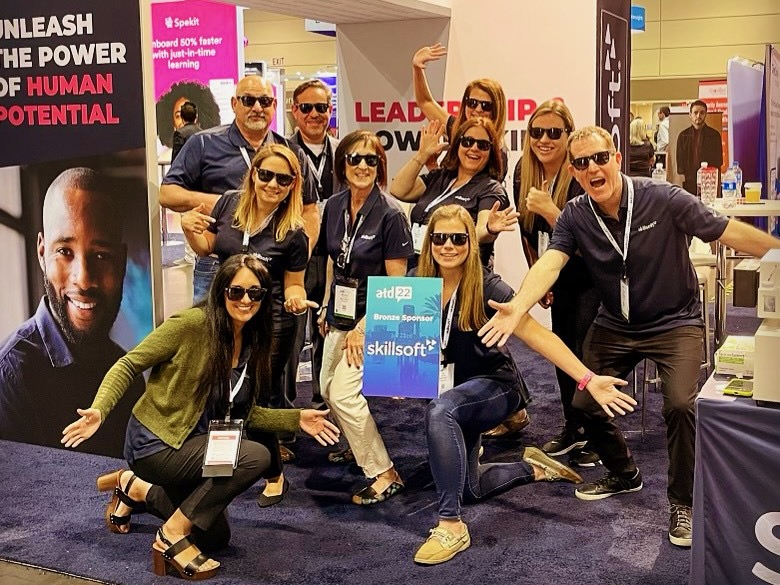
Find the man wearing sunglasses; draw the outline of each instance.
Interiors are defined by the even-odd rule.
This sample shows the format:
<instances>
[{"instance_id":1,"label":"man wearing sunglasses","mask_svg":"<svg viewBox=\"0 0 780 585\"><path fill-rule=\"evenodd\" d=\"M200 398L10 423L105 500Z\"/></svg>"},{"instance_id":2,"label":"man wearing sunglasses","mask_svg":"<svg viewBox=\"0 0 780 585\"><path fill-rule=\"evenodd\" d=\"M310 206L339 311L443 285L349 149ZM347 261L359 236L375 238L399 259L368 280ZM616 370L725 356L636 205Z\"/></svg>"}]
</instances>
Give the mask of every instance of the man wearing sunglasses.
<instances>
[{"instance_id":1,"label":"man wearing sunglasses","mask_svg":"<svg viewBox=\"0 0 780 585\"><path fill-rule=\"evenodd\" d=\"M275 116L277 102L270 82L257 75L250 75L240 80L230 101L236 119L230 124L206 130L195 135L184 145L163 181L160 190L160 205L175 211L185 212L203 205L202 212L210 214L217 201L226 191L239 188L255 153L262 145L274 143L287 146L297 155L305 176L303 193L305 230L312 247L317 240L319 229L319 217L316 205L317 199L316 185L300 148L269 128ZM210 256L197 258L193 280L195 302L204 299L219 265L219 259Z\"/></svg>"},{"instance_id":2,"label":"man wearing sunglasses","mask_svg":"<svg viewBox=\"0 0 780 585\"><path fill-rule=\"evenodd\" d=\"M707 243L716 239L737 250L759 257L772 248L780 248L779 240L747 224L712 213L699 199L675 185L642 177L629 177L620 173L621 153L616 152L611 136L605 129L589 126L572 133L568 144L569 170L587 193L569 201L558 219L548 250L541 256L510 303L495 306L500 310L479 333L487 345L503 344L516 327L521 317L550 289L572 254L581 253L601 299L600 309L583 346L583 362L596 373L625 378L644 357L655 362L662 380L669 461L668 497L670 504L669 540L677 546L690 546L695 437L694 400L697 392L703 346L701 309L698 297L698 283L688 255L688 238L695 235ZM572 406L584 411L589 444L598 454L608 472L602 480L577 488L576 497L585 500L595 500L641 490L643 480L619 428L588 392L576 392ZM578 391L586 387L588 375L578 383Z\"/></svg>"},{"instance_id":3,"label":"man wearing sunglasses","mask_svg":"<svg viewBox=\"0 0 780 585\"><path fill-rule=\"evenodd\" d=\"M332 94L330 88L318 79L310 79L298 85L293 93L292 114L296 124L296 130L290 138L290 142L299 146L306 156L307 162L317 187L320 213L326 202L333 194L343 189L334 173L334 155L339 141L328 134L332 109ZM320 392L319 379L322 363L323 339L319 333L317 312L309 311L306 316L299 317L298 329L292 357L288 362L285 374L288 393L294 393L297 376L298 356L305 342L305 322L308 317L311 348L312 408L326 408ZM305 275L305 287L308 299L321 305L325 293L327 253L315 244Z\"/></svg>"}]
</instances>

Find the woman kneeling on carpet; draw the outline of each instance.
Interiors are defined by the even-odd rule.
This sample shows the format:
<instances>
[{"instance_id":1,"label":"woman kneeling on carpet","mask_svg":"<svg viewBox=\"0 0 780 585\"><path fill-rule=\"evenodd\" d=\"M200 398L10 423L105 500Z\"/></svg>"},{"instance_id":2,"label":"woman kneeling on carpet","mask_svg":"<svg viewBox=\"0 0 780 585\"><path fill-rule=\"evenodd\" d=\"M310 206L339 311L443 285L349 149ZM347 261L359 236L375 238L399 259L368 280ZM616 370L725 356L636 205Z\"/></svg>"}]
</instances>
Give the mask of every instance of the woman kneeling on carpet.
<instances>
[{"instance_id":1,"label":"woman kneeling on carpet","mask_svg":"<svg viewBox=\"0 0 780 585\"><path fill-rule=\"evenodd\" d=\"M272 336L270 277L261 260L245 254L230 257L218 270L206 303L170 317L108 371L90 408L77 411L81 418L64 429L62 443L71 448L92 437L136 376L151 369L145 392L136 404L127 430L124 454L132 471L119 471L97 478L100 491L115 490L106 510L106 523L113 532L128 533L131 513L145 510L163 519L152 550L154 573L164 576L170 567L186 579L199 580L212 577L220 564L199 551L227 547L231 534L225 510L230 502L265 474L272 458L266 446L241 438L240 420L245 420L247 428L271 432L304 430L323 445L337 443L339 430L325 418L327 411L264 408L254 405L259 388L269 385ZM218 423L236 436L235 446L222 461L235 459L235 465L206 465L215 447L209 445L210 432Z\"/></svg>"},{"instance_id":2,"label":"woman kneeling on carpet","mask_svg":"<svg viewBox=\"0 0 780 585\"><path fill-rule=\"evenodd\" d=\"M488 302L507 302L513 295L513 290L496 275L485 270L480 263L474 223L467 211L458 205L447 205L436 210L430 218L416 275L443 278L442 309L442 379L450 379L450 388L428 405L425 421L431 471L437 488L439 522L413 558L417 563L429 565L446 562L471 545L469 531L461 516L462 503L481 500L515 486L537 481L568 481L579 483L583 480L576 472L534 447L525 448L521 462L479 464L481 433L494 427L522 405L521 389L524 384L506 347L485 347L477 333L495 311ZM626 383L616 378L592 375L558 337L527 316L520 326L522 341L577 379L592 376L586 386L591 392L598 392L600 401L622 414L637 402L615 388Z\"/></svg>"}]
</instances>

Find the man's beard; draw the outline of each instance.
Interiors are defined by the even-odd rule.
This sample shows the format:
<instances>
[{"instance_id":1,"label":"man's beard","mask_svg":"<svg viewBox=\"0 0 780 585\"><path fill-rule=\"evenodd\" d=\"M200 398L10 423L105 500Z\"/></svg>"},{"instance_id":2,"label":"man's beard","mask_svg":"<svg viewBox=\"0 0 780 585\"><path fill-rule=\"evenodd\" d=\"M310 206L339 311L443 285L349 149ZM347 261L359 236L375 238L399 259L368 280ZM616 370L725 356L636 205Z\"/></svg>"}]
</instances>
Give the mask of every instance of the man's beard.
<instances>
[{"instance_id":1,"label":"man's beard","mask_svg":"<svg viewBox=\"0 0 780 585\"><path fill-rule=\"evenodd\" d=\"M98 318L88 329L82 330L76 328L71 322L67 310L68 300L58 295L48 278L44 275L44 287L49 306L67 342L74 347L91 344L98 342L104 342L108 339L110 331L118 314L122 299L121 291L114 302L102 295L98 295L95 300L99 301L102 307Z\"/></svg>"},{"instance_id":2,"label":"man's beard","mask_svg":"<svg viewBox=\"0 0 780 585\"><path fill-rule=\"evenodd\" d=\"M264 118L248 118L245 122L245 126L249 129L253 131L260 131L265 130L268 126L268 121Z\"/></svg>"}]
</instances>

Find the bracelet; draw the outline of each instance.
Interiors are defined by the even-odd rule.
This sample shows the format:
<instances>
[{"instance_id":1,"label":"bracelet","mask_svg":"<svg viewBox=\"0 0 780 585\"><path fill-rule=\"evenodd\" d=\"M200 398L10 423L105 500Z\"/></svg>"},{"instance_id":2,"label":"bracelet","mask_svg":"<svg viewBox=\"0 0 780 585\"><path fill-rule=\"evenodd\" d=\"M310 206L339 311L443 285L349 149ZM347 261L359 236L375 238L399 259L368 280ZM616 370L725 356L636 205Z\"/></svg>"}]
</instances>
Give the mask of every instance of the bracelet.
<instances>
[{"instance_id":1,"label":"bracelet","mask_svg":"<svg viewBox=\"0 0 780 585\"><path fill-rule=\"evenodd\" d=\"M300 316L306 314L308 310L307 308L306 308L299 312L292 312L290 313L294 316Z\"/></svg>"},{"instance_id":2,"label":"bracelet","mask_svg":"<svg viewBox=\"0 0 780 585\"><path fill-rule=\"evenodd\" d=\"M584 391L587 385L595 375L592 371L588 370L586 374L581 378L577 384L577 391Z\"/></svg>"},{"instance_id":3,"label":"bracelet","mask_svg":"<svg viewBox=\"0 0 780 585\"><path fill-rule=\"evenodd\" d=\"M365 335L365 331L361 326L357 325L356 326L354 329L360 333L360 334Z\"/></svg>"},{"instance_id":4,"label":"bracelet","mask_svg":"<svg viewBox=\"0 0 780 585\"><path fill-rule=\"evenodd\" d=\"M485 225L487 233L490 235L494 236L498 236L500 234L500 230L499 232L493 232L489 227L489 223L486 223Z\"/></svg>"}]
</instances>

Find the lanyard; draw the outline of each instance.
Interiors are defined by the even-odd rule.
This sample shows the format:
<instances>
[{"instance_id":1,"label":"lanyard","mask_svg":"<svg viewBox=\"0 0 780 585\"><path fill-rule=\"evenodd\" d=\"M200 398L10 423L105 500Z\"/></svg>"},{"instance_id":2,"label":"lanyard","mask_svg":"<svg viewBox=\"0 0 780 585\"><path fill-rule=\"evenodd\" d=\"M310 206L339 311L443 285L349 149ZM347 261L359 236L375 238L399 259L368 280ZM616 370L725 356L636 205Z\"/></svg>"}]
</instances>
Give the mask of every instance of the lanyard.
<instances>
[{"instance_id":1,"label":"lanyard","mask_svg":"<svg viewBox=\"0 0 780 585\"><path fill-rule=\"evenodd\" d=\"M269 224L272 220L278 208L278 205L263 221L258 229L255 233L259 233L263 231ZM243 235L243 240L242 244L244 253L248 252L250 236L250 232L248 228L245 228Z\"/></svg>"},{"instance_id":2,"label":"lanyard","mask_svg":"<svg viewBox=\"0 0 780 585\"><path fill-rule=\"evenodd\" d=\"M312 156L306 151L304 151L307 164L317 180L318 188L320 191L322 188L322 177L327 159L330 155L329 150L329 141L326 135L323 150L317 158L319 158L319 166L315 166ZM301 144L303 140L301 136Z\"/></svg>"},{"instance_id":3,"label":"lanyard","mask_svg":"<svg viewBox=\"0 0 780 585\"><path fill-rule=\"evenodd\" d=\"M457 179L453 179L449 184L443 193L438 196L425 207L424 213L426 214L434 207L439 204L459 190L463 185L456 187L452 187L456 180Z\"/></svg>"},{"instance_id":4,"label":"lanyard","mask_svg":"<svg viewBox=\"0 0 780 585\"><path fill-rule=\"evenodd\" d=\"M243 146L241 146L240 149L241 154L248 168L251 169L251 161L246 148Z\"/></svg>"},{"instance_id":5,"label":"lanyard","mask_svg":"<svg viewBox=\"0 0 780 585\"><path fill-rule=\"evenodd\" d=\"M447 348L450 336L452 324L454 317L455 307L457 299L457 294L458 288L457 286L449 301L449 306L444 325L441 342L441 347L443 351Z\"/></svg>"},{"instance_id":6,"label":"lanyard","mask_svg":"<svg viewBox=\"0 0 780 585\"><path fill-rule=\"evenodd\" d=\"M352 232L351 237L349 233L350 218L349 211L345 209L344 213L345 229L344 236L341 243L341 250L344 255L344 265L345 267L349 265L353 246L358 232L366 216L360 215L359 214L357 224Z\"/></svg>"},{"instance_id":7,"label":"lanyard","mask_svg":"<svg viewBox=\"0 0 780 585\"><path fill-rule=\"evenodd\" d=\"M238 381L234 387L230 389L229 400L229 408L225 418L226 423L230 421L230 410L232 409L233 401L243 384L246 374L248 364L245 364Z\"/></svg>"},{"instance_id":8,"label":"lanyard","mask_svg":"<svg viewBox=\"0 0 780 585\"><path fill-rule=\"evenodd\" d=\"M599 225L607 238L613 247L621 257L623 261L623 271L622 278L627 278L627 272L626 261L628 252L630 233L633 211L634 193L633 184L630 179L626 181L628 192L627 196L628 200L628 206L624 238L623 249L622 252L614 238L593 206L592 200L588 196L588 201Z\"/></svg>"}]
</instances>

